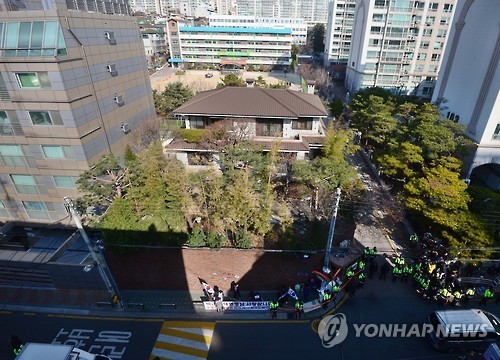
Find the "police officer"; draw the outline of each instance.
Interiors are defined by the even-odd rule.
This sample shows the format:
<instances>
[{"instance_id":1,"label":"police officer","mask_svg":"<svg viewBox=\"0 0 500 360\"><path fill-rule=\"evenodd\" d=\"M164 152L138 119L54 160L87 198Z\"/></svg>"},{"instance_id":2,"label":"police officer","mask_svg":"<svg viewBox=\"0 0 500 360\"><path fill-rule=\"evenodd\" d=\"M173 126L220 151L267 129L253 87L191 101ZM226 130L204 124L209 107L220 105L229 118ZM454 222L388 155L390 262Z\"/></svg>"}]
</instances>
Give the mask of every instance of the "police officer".
<instances>
[{"instance_id":1,"label":"police officer","mask_svg":"<svg viewBox=\"0 0 500 360\"><path fill-rule=\"evenodd\" d=\"M360 270L364 270L365 268L365 262L363 260L359 260L358 265L358 269Z\"/></svg>"},{"instance_id":2,"label":"police officer","mask_svg":"<svg viewBox=\"0 0 500 360\"><path fill-rule=\"evenodd\" d=\"M370 256L373 260L376 257L377 253L377 249L378 248L374 247L370 250Z\"/></svg>"},{"instance_id":3,"label":"police officer","mask_svg":"<svg viewBox=\"0 0 500 360\"><path fill-rule=\"evenodd\" d=\"M295 304L295 319L299 319L301 318L301 314L303 311L303 305L301 301L297 300Z\"/></svg>"},{"instance_id":4,"label":"police officer","mask_svg":"<svg viewBox=\"0 0 500 360\"><path fill-rule=\"evenodd\" d=\"M275 298L268 304L270 305L270 309L272 317L272 319L276 319L277 317L277 312L279 305Z\"/></svg>"},{"instance_id":5,"label":"police officer","mask_svg":"<svg viewBox=\"0 0 500 360\"><path fill-rule=\"evenodd\" d=\"M358 286L359 288L363 288L366 278L366 274L364 272L360 272L358 275Z\"/></svg>"},{"instance_id":6,"label":"police officer","mask_svg":"<svg viewBox=\"0 0 500 360\"><path fill-rule=\"evenodd\" d=\"M469 288L465 291L465 295L463 297L462 302L465 306L475 295L475 289L473 288Z\"/></svg>"},{"instance_id":7,"label":"police officer","mask_svg":"<svg viewBox=\"0 0 500 360\"><path fill-rule=\"evenodd\" d=\"M393 269L393 275L392 280L394 283L401 274L401 269L396 265Z\"/></svg>"},{"instance_id":8,"label":"police officer","mask_svg":"<svg viewBox=\"0 0 500 360\"><path fill-rule=\"evenodd\" d=\"M402 282L408 283L408 278L412 273L412 267L408 264L404 264L402 271Z\"/></svg>"},{"instance_id":9,"label":"police officer","mask_svg":"<svg viewBox=\"0 0 500 360\"><path fill-rule=\"evenodd\" d=\"M440 299L441 299L440 303L447 303L450 295L451 295L451 293L447 288L443 288L439 291Z\"/></svg>"},{"instance_id":10,"label":"police officer","mask_svg":"<svg viewBox=\"0 0 500 360\"><path fill-rule=\"evenodd\" d=\"M346 275L348 279L352 278L353 274L354 276L354 272L353 270L349 268L346 273Z\"/></svg>"},{"instance_id":11,"label":"police officer","mask_svg":"<svg viewBox=\"0 0 500 360\"><path fill-rule=\"evenodd\" d=\"M462 298L462 294L458 288L453 294L454 298L454 305L459 306Z\"/></svg>"},{"instance_id":12,"label":"police officer","mask_svg":"<svg viewBox=\"0 0 500 360\"><path fill-rule=\"evenodd\" d=\"M329 291L327 291L329 290L325 291L323 298L323 309L327 310L326 309L328 308L328 304L332 296L331 295Z\"/></svg>"},{"instance_id":13,"label":"police officer","mask_svg":"<svg viewBox=\"0 0 500 360\"><path fill-rule=\"evenodd\" d=\"M494 292L492 288L489 288L484 291L483 296L481 300L480 304L485 305L487 301L488 301L494 297Z\"/></svg>"}]
</instances>

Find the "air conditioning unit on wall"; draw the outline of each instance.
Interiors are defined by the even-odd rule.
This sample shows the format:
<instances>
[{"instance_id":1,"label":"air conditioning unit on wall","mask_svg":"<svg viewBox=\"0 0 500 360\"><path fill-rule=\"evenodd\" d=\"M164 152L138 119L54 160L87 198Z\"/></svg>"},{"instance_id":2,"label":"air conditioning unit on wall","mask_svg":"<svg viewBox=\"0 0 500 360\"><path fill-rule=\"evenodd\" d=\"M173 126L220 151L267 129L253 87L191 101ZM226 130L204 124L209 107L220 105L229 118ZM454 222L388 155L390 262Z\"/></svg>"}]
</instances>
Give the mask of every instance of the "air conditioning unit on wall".
<instances>
[{"instance_id":1,"label":"air conditioning unit on wall","mask_svg":"<svg viewBox=\"0 0 500 360\"><path fill-rule=\"evenodd\" d=\"M119 106L125 105L124 104L123 97L120 95L116 96L114 98L115 103Z\"/></svg>"},{"instance_id":2,"label":"air conditioning unit on wall","mask_svg":"<svg viewBox=\"0 0 500 360\"><path fill-rule=\"evenodd\" d=\"M121 125L121 130L126 134L127 134L131 131L130 128L129 124L128 123L124 123L122 124Z\"/></svg>"}]
</instances>

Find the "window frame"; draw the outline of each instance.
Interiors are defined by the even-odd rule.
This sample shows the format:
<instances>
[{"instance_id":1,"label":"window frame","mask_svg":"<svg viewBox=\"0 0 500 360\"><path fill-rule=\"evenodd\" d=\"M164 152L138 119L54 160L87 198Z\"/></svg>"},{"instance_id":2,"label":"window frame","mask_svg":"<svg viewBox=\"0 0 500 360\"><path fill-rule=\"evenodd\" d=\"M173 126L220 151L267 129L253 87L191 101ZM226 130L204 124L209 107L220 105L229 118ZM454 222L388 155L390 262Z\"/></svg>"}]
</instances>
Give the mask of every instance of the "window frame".
<instances>
[{"instance_id":1,"label":"window frame","mask_svg":"<svg viewBox=\"0 0 500 360\"><path fill-rule=\"evenodd\" d=\"M51 116L49 111L28 111L29 116L31 121L34 126L50 126L54 125L54 123ZM32 112L33 113L46 114L48 117L49 123L35 123ZM42 117L44 121L47 120L43 115Z\"/></svg>"}]
</instances>

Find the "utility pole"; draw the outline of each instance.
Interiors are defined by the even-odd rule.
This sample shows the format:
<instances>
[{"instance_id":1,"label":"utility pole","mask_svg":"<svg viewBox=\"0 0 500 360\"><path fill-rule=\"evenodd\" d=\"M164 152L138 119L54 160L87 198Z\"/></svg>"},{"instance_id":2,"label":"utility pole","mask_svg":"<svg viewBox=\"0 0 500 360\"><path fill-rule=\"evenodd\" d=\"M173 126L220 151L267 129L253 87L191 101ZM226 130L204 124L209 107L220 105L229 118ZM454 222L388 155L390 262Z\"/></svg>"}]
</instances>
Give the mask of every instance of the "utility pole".
<instances>
[{"instance_id":1,"label":"utility pole","mask_svg":"<svg viewBox=\"0 0 500 360\"><path fill-rule=\"evenodd\" d=\"M333 239L336 220L337 213L341 194L341 189L337 187L336 192L336 199L335 197L332 213L332 218L328 238L325 254L325 257L323 267L323 272L328 275L331 271L330 266L330 257L332 246Z\"/></svg>"},{"instance_id":2,"label":"utility pole","mask_svg":"<svg viewBox=\"0 0 500 360\"><path fill-rule=\"evenodd\" d=\"M89 249L90 255L95 263L108 291L112 297L112 301L117 304L118 308L120 309L124 307L122 296L107 265L106 261L99 248L92 243L88 237L84 229L77 213L74 207L73 201L70 198L66 197L64 199L66 208L72 217L81 235Z\"/></svg>"}]
</instances>

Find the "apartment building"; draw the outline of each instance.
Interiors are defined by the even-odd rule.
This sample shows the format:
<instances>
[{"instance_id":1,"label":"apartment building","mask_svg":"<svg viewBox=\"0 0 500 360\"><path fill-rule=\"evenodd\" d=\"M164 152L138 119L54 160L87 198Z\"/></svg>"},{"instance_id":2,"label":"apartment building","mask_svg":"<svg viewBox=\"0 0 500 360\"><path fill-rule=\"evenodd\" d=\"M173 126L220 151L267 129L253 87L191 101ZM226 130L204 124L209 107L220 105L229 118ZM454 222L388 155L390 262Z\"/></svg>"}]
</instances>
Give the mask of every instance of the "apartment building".
<instances>
[{"instance_id":1,"label":"apartment building","mask_svg":"<svg viewBox=\"0 0 500 360\"><path fill-rule=\"evenodd\" d=\"M104 154L112 153L120 157L130 140L130 134L144 119L155 116L155 112L143 43L135 19L131 16L127 2L122 0L94 2L26 1L0 2L0 149L0 221L17 220L52 223L68 216L62 200L66 196L74 198L78 196L75 182L82 171L86 170Z\"/></svg>"},{"instance_id":2,"label":"apartment building","mask_svg":"<svg viewBox=\"0 0 500 360\"><path fill-rule=\"evenodd\" d=\"M446 51L444 55L443 63L432 100L441 102L443 116L467 126L467 135L477 143L477 149L467 164L466 179L476 178L483 184L496 190L500 190L500 73L499 69L500 55L500 29L498 25L500 10L500 2L496 1L464 0L459 0L452 26Z\"/></svg>"},{"instance_id":3,"label":"apartment building","mask_svg":"<svg viewBox=\"0 0 500 360\"><path fill-rule=\"evenodd\" d=\"M322 23L326 24L327 20L328 0L236 0L236 7L237 15L249 16L266 17L295 18L301 18L305 20L308 25L312 26L317 23Z\"/></svg>"},{"instance_id":4,"label":"apartment building","mask_svg":"<svg viewBox=\"0 0 500 360\"><path fill-rule=\"evenodd\" d=\"M168 15L168 5L167 0L130 0L130 7L133 12L141 12L147 14Z\"/></svg>"},{"instance_id":5,"label":"apartment building","mask_svg":"<svg viewBox=\"0 0 500 360\"><path fill-rule=\"evenodd\" d=\"M291 57L292 31L288 29L251 28L214 27L210 26L204 27L184 26L175 19L170 19L167 26L170 52L169 62L174 66L182 68L212 66L219 68L240 68L238 69L284 67L291 65Z\"/></svg>"},{"instance_id":6,"label":"apartment building","mask_svg":"<svg viewBox=\"0 0 500 360\"><path fill-rule=\"evenodd\" d=\"M155 63L158 59L157 58L166 54L167 52L167 34L165 29L166 25L166 21L163 19L153 20L149 20L143 18L136 20L139 27L143 42L147 59L149 64Z\"/></svg>"},{"instance_id":7,"label":"apartment building","mask_svg":"<svg viewBox=\"0 0 500 360\"><path fill-rule=\"evenodd\" d=\"M399 94L414 95L430 99L433 92L445 49L454 13L456 0L359 0L356 4L355 18L349 59L346 72L346 86L351 93L361 88L375 86L389 89Z\"/></svg>"},{"instance_id":8,"label":"apartment building","mask_svg":"<svg viewBox=\"0 0 500 360\"><path fill-rule=\"evenodd\" d=\"M328 66L331 65L341 65L346 66L348 62L351 45L353 27L354 23L355 8L356 0L334 0L329 3L328 12L328 17L325 41L324 64Z\"/></svg>"},{"instance_id":9,"label":"apartment building","mask_svg":"<svg viewBox=\"0 0 500 360\"><path fill-rule=\"evenodd\" d=\"M209 25L216 27L257 28L284 29L290 29L292 32L292 42L295 44L302 45L306 44L307 38L307 25L303 19L299 18L281 18L248 16L222 15L214 14L209 17Z\"/></svg>"}]
</instances>

